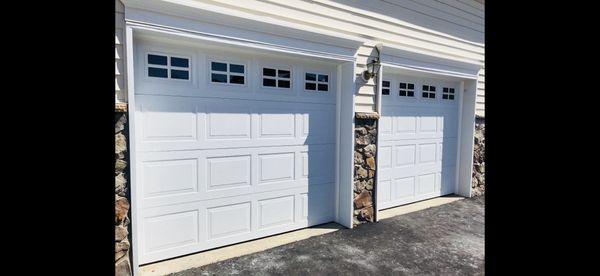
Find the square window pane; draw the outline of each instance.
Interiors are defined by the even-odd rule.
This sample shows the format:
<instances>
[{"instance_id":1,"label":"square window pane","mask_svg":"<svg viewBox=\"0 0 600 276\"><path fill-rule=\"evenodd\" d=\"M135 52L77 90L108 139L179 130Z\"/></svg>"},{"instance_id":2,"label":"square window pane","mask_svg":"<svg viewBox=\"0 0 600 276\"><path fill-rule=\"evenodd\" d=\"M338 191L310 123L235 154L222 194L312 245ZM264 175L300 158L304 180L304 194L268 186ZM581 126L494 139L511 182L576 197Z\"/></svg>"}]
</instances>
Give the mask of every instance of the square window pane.
<instances>
[{"instance_id":1,"label":"square window pane","mask_svg":"<svg viewBox=\"0 0 600 276\"><path fill-rule=\"evenodd\" d=\"M423 91L429 91L429 86L427 85L423 85L422 88Z\"/></svg>"},{"instance_id":2,"label":"square window pane","mask_svg":"<svg viewBox=\"0 0 600 276\"><path fill-rule=\"evenodd\" d=\"M230 75L230 83L235 84L244 84L244 76L242 76Z\"/></svg>"},{"instance_id":3,"label":"square window pane","mask_svg":"<svg viewBox=\"0 0 600 276\"><path fill-rule=\"evenodd\" d=\"M318 84L318 90L321 91L328 91L328 85L326 84Z\"/></svg>"},{"instance_id":4,"label":"square window pane","mask_svg":"<svg viewBox=\"0 0 600 276\"><path fill-rule=\"evenodd\" d=\"M171 72L171 78L175 79L179 79L188 80L189 78L189 71L185 70L176 70L172 69Z\"/></svg>"},{"instance_id":5,"label":"square window pane","mask_svg":"<svg viewBox=\"0 0 600 276\"><path fill-rule=\"evenodd\" d=\"M212 82L223 83L227 83L227 75L223 74L217 74L213 73L212 75L211 73L211 80Z\"/></svg>"},{"instance_id":6,"label":"square window pane","mask_svg":"<svg viewBox=\"0 0 600 276\"><path fill-rule=\"evenodd\" d=\"M429 86L429 91L436 91L436 87L434 86Z\"/></svg>"},{"instance_id":7,"label":"square window pane","mask_svg":"<svg viewBox=\"0 0 600 276\"><path fill-rule=\"evenodd\" d=\"M407 96L412 97L414 97L414 91L407 91Z\"/></svg>"},{"instance_id":8,"label":"square window pane","mask_svg":"<svg viewBox=\"0 0 600 276\"><path fill-rule=\"evenodd\" d=\"M308 90L316 90L316 84L314 83L305 83L305 89Z\"/></svg>"},{"instance_id":9,"label":"square window pane","mask_svg":"<svg viewBox=\"0 0 600 276\"><path fill-rule=\"evenodd\" d=\"M278 87L285 88L290 88L290 81L286 80L278 80Z\"/></svg>"},{"instance_id":10,"label":"square window pane","mask_svg":"<svg viewBox=\"0 0 600 276\"><path fill-rule=\"evenodd\" d=\"M390 82L388 81L382 81L382 86L385 87L390 87Z\"/></svg>"},{"instance_id":11,"label":"square window pane","mask_svg":"<svg viewBox=\"0 0 600 276\"><path fill-rule=\"evenodd\" d=\"M167 58L166 56L162 56L150 54L148 54L148 62L149 64L162 65L167 65Z\"/></svg>"},{"instance_id":12,"label":"square window pane","mask_svg":"<svg viewBox=\"0 0 600 276\"><path fill-rule=\"evenodd\" d=\"M454 93L455 92L454 88L450 88L449 91L450 93Z\"/></svg>"},{"instance_id":13,"label":"square window pane","mask_svg":"<svg viewBox=\"0 0 600 276\"><path fill-rule=\"evenodd\" d=\"M167 78L168 76L168 74L167 69L161 68L148 67L148 76L153 77Z\"/></svg>"},{"instance_id":14,"label":"square window pane","mask_svg":"<svg viewBox=\"0 0 600 276\"><path fill-rule=\"evenodd\" d=\"M437 94L433 93L429 93L429 98L435 98L435 95Z\"/></svg>"},{"instance_id":15,"label":"square window pane","mask_svg":"<svg viewBox=\"0 0 600 276\"><path fill-rule=\"evenodd\" d=\"M388 89L382 89L382 95L389 95L390 94L390 90Z\"/></svg>"},{"instance_id":16,"label":"square window pane","mask_svg":"<svg viewBox=\"0 0 600 276\"><path fill-rule=\"evenodd\" d=\"M408 87L406 88L413 90L414 88L414 84L410 83L408 83Z\"/></svg>"},{"instance_id":17,"label":"square window pane","mask_svg":"<svg viewBox=\"0 0 600 276\"><path fill-rule=\"evenodd\" d=\"M400 87L399 85L400 88L405 89L407 88L407 84L405 83L400 83Z\"/></svg>"},{"instance_id":18,"label":"square window pane","mask_svg":"<svg viewBox=\"0 0 600 276\"><path fill-rule=\"evenodd\" d=\"M185 58L171 57L171 66L188 68L189 66L189 60Z\"/></svg>"},{"instance_id":19,"label":"square window pane","mask_svg":"<svg viewBox=\"0 0 600 276\"><path fill-rule=\"evenodd\" d=\"M276 86L276 82L275 79L268 79L264 78L263 81L263 86L271 87L275 87Z\"/></svg>"},{"instance_id":20,"label":"square window pane","mask_svg":"<svg viewBox=\"0 0 600 276\"><path fill-rule=\"evenodd\" d=\"M406 96L407 94L405 90L400 90L399 93L400 96Z\"/></svg>"},{"instance_id":21,"label":"square window pane","mask_svg":"<svg viewBox=\"0 0 600 276\"><path fill-rule=\"evenodd\" d=\"M423 92L422 95L423 98L428 98L428 93L427 92Z\"/></svg>"},{"instance_id":22,"label":"square window pane","mask_svg":"<svg viewBox=\"0 0 600 276\"><path fill-rule=\"evenodd\" d=\"M267 68L263 68L263 76L270 76L275 77L276 75L276 71L275 69Z\"/></svg>"},{"instance_id":23,"label":"square window pane","mask_svg":"<svg viewBox=\"0 0 600 276\"><path fill-rule=\"evenodd\" d=\"M229 65L230 72L237 73L244 73L244 65L232 64Z\"/></svg>"},{"instance_id":24,"label":"square window pane","mask_svg":"<svg viewBox=\"0 0 600 276\"><path fill-rule=\"evenodd\" d=\"M310 73L306 73L305 76L305 80L314 81L316 81L316 74Z\"/></svg>"},{"instance_id":25,"label":"square window pane","mask_svg":"<svg viewBox=\"0 0 600 276\"><path fill-rule=\"evenodd\" d=\"M444 87L443 90L443 92L448 92L448 88L446 87Z\"/></svg>"},{"instance_id":26,"label":"square window pane","mask_svg":"<svg viewBox=\"0 0 600 276\"><path fill-rule=\"evenodd\" d=\"M328 75L323 75L319 74L318 77L318 81L321 82L328 82Z\"/></svg>"},{"instance_id":27,"label":"square window pane","mask_svg":"<svg viewBox=\"0 0 600 276\"><path fill-rule=\"evenodd\" d=\"M449 98L450 100L454 100L454 95L449 95Z\"/></svg>"},{"instance_id":28,"label":"square window pane","mask_svg":"<svg viewBox=\"0 0 600 276\"><path fill-rule=\"evenodd\" d=\"M278 77L281 78L288 78L289 80L290 76L290 71L288 70L278 70Z\"/></svg>"},{"instance_id":29,"label":"square window pane","mask_svg":"<svg viewBox=\"0 0 600 276\"><path fill-rule=\"evenodd\" d=\"M448 95L445 94L441 97L444 99L448 99Z\"/></svg>"},{"instance_id":30,"label":"square window pane","mask_svg":"<svg viewBox=\"0 0 600 276\"><path fill-rule=\"evenodd\" d=\"M227 64L225 63L215 62L211 62L211 70L216 71L221 71L226 72L227 70Z\"/></svg>"}]
</instances>

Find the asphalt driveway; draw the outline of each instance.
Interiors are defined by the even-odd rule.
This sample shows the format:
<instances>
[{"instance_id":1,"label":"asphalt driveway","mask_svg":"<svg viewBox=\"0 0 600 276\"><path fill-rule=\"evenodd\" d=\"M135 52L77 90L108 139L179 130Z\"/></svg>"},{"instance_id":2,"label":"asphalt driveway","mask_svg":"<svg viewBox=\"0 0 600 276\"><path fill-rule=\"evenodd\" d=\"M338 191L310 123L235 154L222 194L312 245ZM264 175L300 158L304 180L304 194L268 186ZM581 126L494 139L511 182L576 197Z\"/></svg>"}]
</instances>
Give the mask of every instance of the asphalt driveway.
<instances>
[{"instance_id":1,"label":"asphalt driveway","mask_svg":"<svg viewBox=\"0 0 600 276\"><path fill-rule=\"evenodd\" d=\"M484 195L382 220L378 223L361 225L352 230L345 229L252 254L180 272L175 275L365 275L484 275L484 210L485 200Z\"/></svg>"}]
</instances>

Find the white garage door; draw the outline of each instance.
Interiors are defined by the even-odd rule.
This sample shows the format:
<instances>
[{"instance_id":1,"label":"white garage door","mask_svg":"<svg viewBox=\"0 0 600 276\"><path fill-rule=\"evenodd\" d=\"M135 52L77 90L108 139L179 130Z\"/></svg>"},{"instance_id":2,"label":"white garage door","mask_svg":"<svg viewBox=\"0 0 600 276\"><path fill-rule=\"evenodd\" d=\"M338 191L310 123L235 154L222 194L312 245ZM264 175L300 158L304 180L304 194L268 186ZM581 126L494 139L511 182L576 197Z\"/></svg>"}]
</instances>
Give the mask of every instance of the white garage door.
<instances>
[{"instance_id":1,"label":"white garage door","mask_svg":"<svg viewBox=\"0 0 600 276\"><path fill-rule=\"evenodd\" d=\"M202 49L161 44L139 40L136 44L135 114L138 221L138 237L140 264L146 263L327 222L334 220L335 124L335 66L327 63L213 48Z\"/></svg>"},{"instance_id":2,"label":"white garage door","mask_svg":"<svg viewBox=\"0 0 600 276\"><path fill-rule=\"evenodd\" d=\"M453 193L455 184L457 151L459 84L458 82L421 78L384 73L382 89L382 116L380 120L380 127L378 152L377 200L379 210L443 195Z\"/></svg>"}]
</instances>

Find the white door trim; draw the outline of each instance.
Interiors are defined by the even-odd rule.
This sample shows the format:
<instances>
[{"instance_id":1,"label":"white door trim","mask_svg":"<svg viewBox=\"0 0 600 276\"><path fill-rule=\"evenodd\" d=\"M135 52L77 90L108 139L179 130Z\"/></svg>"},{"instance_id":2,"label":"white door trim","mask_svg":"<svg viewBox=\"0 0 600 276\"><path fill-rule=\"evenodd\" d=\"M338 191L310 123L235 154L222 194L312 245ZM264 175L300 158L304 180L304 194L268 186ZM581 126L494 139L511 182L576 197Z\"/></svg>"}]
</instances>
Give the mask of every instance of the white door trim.
<instances>
[{"instance_id":1,"label":"white door trim","mask_svg":"<svg viewBox=\"0 0 600 276\"><path fill-rule=\"evenodd\" d=\"M477 79L478 77L475 73L475 75L471 74L458 72L456 71L446 70L430 67L425 67L402 64L387 62L382 62L382 66L394 68L403 69L419 73L429 74L433 76L441 76L460 79Z\"/></svg>"},{"instance_id":2,"label":"white door trim","mask_svg":"<svg viewBox=\"0 0 600 276\"><path fill-rule=\"evenodd\" d=\"M137 235L138 231L137 227L138 223L137 208L137 185L136 152L137 144L136 146L135 115L135 109L134 62L133 27L126 24L125 29L126 62L127 82L128 109L129 143L129 157L130 179L129 187L130 191L131 231L131 249L132 272L134 276L139 274L138 247ZM131 111L132 107L134 110L133 117Z\"/></svg>"},{"instance_id":3,"label":"white door trim","mask_svg":"<svg viewBox=\"0 0 600 276\"><path fill-rule=\"evenodd\" d=\"M125 26L127 87L129 129L130 159L130 170L131 212L131 238L132 270L134 275L140 275L139 264L140 243L138 239L138 224L140 220L138 213L139 202L136 194L138 190L137 183L138 173L135 165L138 146L136 142L135 97L135 75L134 64L135 54L134 35L142 32L147 35L157 35L162 36L167 35L174 38L196 39L200 41L210 41L240 47L244 47L288 54L319 58L338 62L338 68L344 68L352 66L352 70L338 70L338 74L345 73L349 76L338 76L339 83L345 87L337 86L336 92L340 98L340 107L343 102L339 94L354 86L354 76L353 71L356 61L355 56L350 57L328 53L319 53L309 50L287 48L270 45L253 44L230 38L218 38L191 33L166 27L154 26L128 21ZM351 155L336 154L337 164L352 164ZM342 119L336 123L336 129L341 130L341 124L353 123L352 117L349 121ZM340 176L336 174L335 186L339 192L346 189L340 188ZM352 94L349 108L353 116L354 108L354 92ZM342 117L350 112L342 113L344 108L336 108L337 116ZM352 212L352 200L349 199L350 207L343 212ZM336 209L339 205L339 195L336 194ZM346 226L348 224L336 218L336 221ZM336 144L340 143L340 139L336 139Z\"/></svg>"},{"instance_id":4,"label":"white door trim","mask_svg":"<svg viewBox=\"0 0 600 276\"><path fill-rule=\"evenodd\" d=\"M154 33L158 33L178 37L183 37L200 40L221 43L235 46L251 48L271 51L304 56L321 58L340 61L351 61L355 59L354 56L348 56L331 53L315 51L308 49L297 48L281 45L266 43L239 38L223 36L183 29L136 21L128 20L126 24L130 25L134 29L148 31Z\"/></svg>"},{"instance_id":5,"label":"white door trim","mask_svg":"<svg viewBox=\"0 0 600 276\"><path fill-rule=\"evenodd\" d=\"M466 85L465 82L471 84L477 81L477 75L465 74L451 71L447 71L430 68L419 68L386 62L382 62L380 70L382 77L385 67L405 70L411 74L431 78L439 78L456 81L460 82L459 90L458 115L458 123L456 164L454 193L467 197L471 197L471 186L472 162L473 150L475 97L471 97L468 93L473 93L471 85ZM377 141L378 149L381 144L380 139L381 135L378 133ZM377 96L381 98L381 87L378 87ZM381 103L378 103L380 116L384 116L381 112ZM376 210L378 213L381 208L377 203ZM378 198L377 189L375 189L375 198ZM380 86L383 78L380 78L379 85Z\"/></svg>"}]
</instances>

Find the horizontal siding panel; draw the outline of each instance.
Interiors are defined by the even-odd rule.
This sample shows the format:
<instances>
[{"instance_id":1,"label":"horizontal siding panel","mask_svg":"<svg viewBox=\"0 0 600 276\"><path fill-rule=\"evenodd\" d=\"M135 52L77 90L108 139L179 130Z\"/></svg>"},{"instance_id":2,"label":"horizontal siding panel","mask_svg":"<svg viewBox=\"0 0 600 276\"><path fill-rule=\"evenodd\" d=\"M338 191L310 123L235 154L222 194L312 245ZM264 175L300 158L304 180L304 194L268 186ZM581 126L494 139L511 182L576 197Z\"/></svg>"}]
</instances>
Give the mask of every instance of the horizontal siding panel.
<instances>
[{"instance_id":1,"label":"horizontal siding panel","mask_svg":"<svg viewBox=\"0 0 600 276\"><path fill-rule=\"evenodd\" d=\"M476 88L476 114L483 117L485 116L485 70L484 68L479 71L478 76Z\"/></svg>"},{"instance_id":2,"label":"horizontal siding panel","mask_svg":"<svg viewBox=\"0 0 600 276\"><path fill-rule=\"evenodd\" d=\"M374 106L373 105L369 105L357 104L355 107L355 112L375 112Z\"/></svg>"},{"instance_id":3,"label":"horizontal siding panel","mask_svg":"<svg viewBox=\"0 0 600 276\"><path fill-rule=\"evenodd\" d=\"M122 59L124 58L123 53L123 49L122 45L115 45L115 59Z\"/></svg>"},{"instance_id":4,"label":"horizontal siding panel","mask_svg":"<svg viewBox=\"0 0 600 276\"><path fill-rule=\"evenodd\" d=\"M357 64L366 64L372 60L375 57L371 56L358 55L356 59Z\"/></svg>"},{"instance_id":5,"label":"horizontal siding panel","mask_svg":"<svg viewBox=\"0 0 600 276\"><path fill-rule=\"evenodd\" d=\"M357 94L360 95L376 95L376 87L372 86L362 86L360 87L359 88Z\"/></svg>"},{"instance_id":6,"label":"horizontal siding panel","mask_svg":"<svg viewBox=\"0 0 600 276\"><path fill-rule=\"evenodd\" d=\"M122 45L124 41L123 36L123 29L119 28L116 28L115 31L115 44L118 45Z\"/></svg>"},{"instance_id":7,"label":"horizontal siding panel","mask_svg":"<svg viewBox=\"0 0 600 276\"><path fill-rule=\"evenodd\" d=\"M125 89L125 84L123 76L115 76L115 91L117 92L126 90Z\"/></svg>"},{"instance_id":8,"label":"horizontal siding panel","mask_svg":"<svg viewBox=\"0 0 600 276\"><path fill-rule=\"evenodd\" d=\"M364 70L366 70L366 68L361 68L363 69L357 68L358 72L357 70L356 78L359 83L359 85L364 86L375 86L376 84L375 85L376 78L372 78L370 79L365 83L362 79L361 75Z\"/></svg>"},{"instance_id":9,"label":"horizontal siding panel","mask_svg":"<svg viewBox=\"0 0 600 276\"><path fill-rule=\"evenodd\" d=\"M375 103L375 98L374 96L358 95L355 98L355 103L359 105L374 105Z\"/></svg>"},{"instance_id":10,"label":"horizontal siding panel","mask_svg":"<svg viewBox=\"0 0 600 276\"><path fill-rule=\"evenodd\" d=\"M477 1L469 0L459 0L457 1L466 5L468 5L478 10L484 11L484 5Z\"/></svg>"},{"instance_id":11,"label":"horizontal siding panel","mask_svg":"<svg viewBox=\"0 0 600 276\"><path fill-rule=\"evenodd\" d=\"M411 18L403 14L399 14L392 12L386 12L385 8L381 9L376 6L372 6L360 5L341 1L319 0L313 0L313 2L318 2L325 6L333 7L343 11L349 12L353 15L359 15L365 21L372 22L371 25L376 25L382 22L382 26L387 26L383 30L398 30L404 32L410 31L422 34L423 39L429 40L431 36L461 42L467 41L482 44L484 43L483 33L477 32L470 30L456 30L456 28L448 30L443 24L430 24L427 26L420 24L418 20L419 16ZM429 19L423 19L424 15L420 15L422 21L428 23ZM359 20L351 19L354 21L359 22Z\"/></svg>"},{"instance_id":12,"label":"horizontal siding panel","mask_svg":"<svg viewBox=\"0 0 600 276\"><path fill-rule=\"evenodd\" d=\"M255 1L215 0L221 3L230 5L232 9L242 9L266 14L272 17L308 25L312 25L324 28L341 30L345 32L353 32L374 37L385 42L396 43L400 42L404 45L410 45L410 47L417 47L422 50L450 55L478 61L482 59L483 47L464 43L454 42L446 39L433 45L424 41L423 36L428 34L421 32L417 32L412 36L400 35L393 33L399 27L378 29L373 26L374 21L370 20L361 25L344 20L348 15L336 18L332 18L329 14L323 15L325 8L316 4L312 4L304 2L292 1L277 2L273 4ZM460 44L459 47L447 45Z\"/></svg>"},{"instance_id":13,"label":"horizontal siding panel","mask_svg":"<svg viewBox=\"0 0 600 276\"><path fill-rule=\"evenodd\" d=\"M362 46L358 48L357 55L368 56L377 54L376 53L376 49L375 51L374 47L368 47Z\"/></svg>"},{"instance_id":14,"label":"horizontal siding panel","mask_svg":"<svg viewBox=\"0 0 600 276\"><path fill-rule=\"evenodd\" d=\"M115 75L121 75L125 72L123 72L124 67L123 64L123 60L115 60Z\"/></svg>"},{"instance_id":15,"label":"horizontal siding panel","mask_svg":"<svg viewBox=\"0 0 600 276\"><path fill-rule=\"evenodd\" d=\"M377 7L380 11L388 14L392 13L400 18L406 18L410 21L426 21L428 18L431 23L438 24L444 24L448 25L452 24L458 28L479 32L484 32L483 24L477 24L439 11L426 6L420 5L418 3L407 0L390 0L386 1L376 0L362 0L361 3L365 8L370 7Z\"/></svg>"},{"instance_id":16,"label":"horizontal siding panel","mask_svg":"<svg viewBox=\"0 0 600 276\"><path fill-rule=\"evenodd\" d=\"M125 24L124 19L124 6L121 1L115 0L115 68L115 100L122 102L127 102L124 71L125 67L124 64L125 60L124 51L124 28Z\"/></svg>"},{"instance_id":17,"label":"horizontal siding panel","mask_svg":"<svg viewBox=\"0 0 600 276\"><path fill-rule=\"evenodd\" d=\"M459 17L476 24L483 25L483 16L478 14L481 12L454 0L446 1L448 0L420 0L416 3L429 7L438 11L442 13L445 13L451 16L455 16Z\"/></svg>"},{"instance_id":18,"label":"horizontal siding panel","mask_svg":"<svg viewBox=\"0 0 600 276\"><path fill-rule=\"evenodd\" d=\"M469 5L466 4L456 0L435 0L438 1L444 4L453 9L459 10L463 12L471 15L477 18L483 19L485 17L485 13L484 10L475 8L473 6ZM419 0L422 1L424 0Z\"/></svg>"},{"instance_id":19,"label":"horizontal siding panel","mask_svg":"<svg viewBox=\"0 0 600 276\"><path fill-rule=\"evenodd\" d=\"M363 46L368 47L374 48L378 43L378 42L370 40L371 41L367 41L363 43Z\"/></svg>"}]
</instances>

